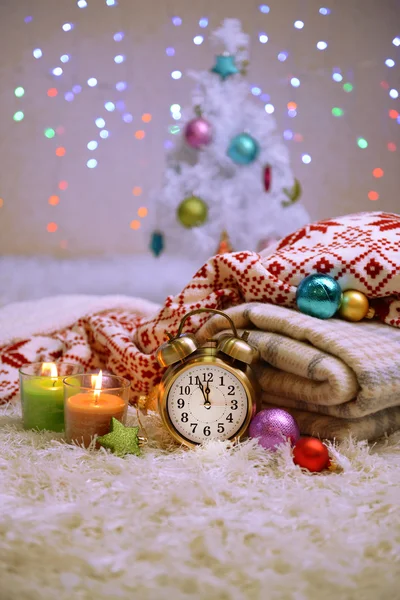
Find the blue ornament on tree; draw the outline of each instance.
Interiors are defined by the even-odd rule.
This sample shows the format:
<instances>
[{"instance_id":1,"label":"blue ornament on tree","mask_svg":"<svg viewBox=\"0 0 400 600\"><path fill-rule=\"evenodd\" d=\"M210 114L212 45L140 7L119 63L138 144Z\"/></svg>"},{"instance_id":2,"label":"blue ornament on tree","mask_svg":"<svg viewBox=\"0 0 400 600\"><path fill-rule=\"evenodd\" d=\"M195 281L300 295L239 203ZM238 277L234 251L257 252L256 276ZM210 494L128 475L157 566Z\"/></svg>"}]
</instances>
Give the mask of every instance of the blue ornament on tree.
<instances>
[{"instance_id":1,"label":"blue ornament on tree","mask_svg":"<svg viewBox=\"0 0 400 600\"><path fill-rule=\"evenodd\" d=\"M321 319L327 319L333 316L338 310L342 301L342 291L337 281L329 275L317 273L313 273L302 280L297 289L296 298L297 308L303 313Z\"/></svg>"},{"instance_id":2,"label":"blue ornament on tree","mask_svg":"<svg viewBox=\"0 0 400 600\"><path fill-rule=\"evenodd\" d=\"M235 61L235 57L231 55L226 54L216 56L216 62L215 66L211 70L212 72L218 74L223 81L230 76L239 73L239 69L236 66Z\"/></svg>"},{"instance_id":3,"label":"blue ornament on tree","mask_svg":"<svg viewBox=\"0 0 400 600\"><path fill-rule=\"evenodd\" d=\"M153 254L157 257L160 255L163 250L164 246L164 240L163 235L160 231L155 231L152 235L150 244L150 248Z\"/></svg>"},{"instance_id":4,"label":"blue ornament on tree","mask_svg":"<svg viewBox=\"0 0 400 600\"><path fill-rule=\"evenodd\" d=\"M253 162L258 156L260 149L258 142L248 133L241 133L233 138L230 143L227 152L227 154L235 164L247 165Z\"/></svg>"}]
</instances>

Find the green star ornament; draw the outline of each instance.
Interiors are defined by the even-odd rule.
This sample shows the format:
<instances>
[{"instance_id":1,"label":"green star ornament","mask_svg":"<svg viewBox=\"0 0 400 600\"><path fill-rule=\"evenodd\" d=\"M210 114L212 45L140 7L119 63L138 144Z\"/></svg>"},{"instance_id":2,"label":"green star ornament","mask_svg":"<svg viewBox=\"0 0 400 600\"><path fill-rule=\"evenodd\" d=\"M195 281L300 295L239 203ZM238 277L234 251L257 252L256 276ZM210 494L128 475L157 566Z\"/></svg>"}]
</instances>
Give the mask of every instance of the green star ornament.
<instances>
[{"instance_id":1,"label":"green star ornament","mask_svg":"<svg viewBox=\"0 0 400 600\"><path fill-rule=\"evenodd\" d=\"M128 454L134 454L138 457L141 453L140 446L140 441L138 433L139 431L139 426L131 427L125 427L120 421L113 417L111 423L111 432L97 438L97 442L101 445L111 450L116 456L123 457Z\"/></svg>"},{"instance_id":2,"label":"green star ornament","mask_svg":"<svg viewBox=\"0 0 400 600\"><path fill-rule=\"evenodd\" d=\"M235 63L235 57L231 55L222 54L224 55L216 55L216 65L212 68L212 72L220 75L221 79L224 80L230 76L239 73L239 69L237 67Z\"/></svg>"}]
</instances>

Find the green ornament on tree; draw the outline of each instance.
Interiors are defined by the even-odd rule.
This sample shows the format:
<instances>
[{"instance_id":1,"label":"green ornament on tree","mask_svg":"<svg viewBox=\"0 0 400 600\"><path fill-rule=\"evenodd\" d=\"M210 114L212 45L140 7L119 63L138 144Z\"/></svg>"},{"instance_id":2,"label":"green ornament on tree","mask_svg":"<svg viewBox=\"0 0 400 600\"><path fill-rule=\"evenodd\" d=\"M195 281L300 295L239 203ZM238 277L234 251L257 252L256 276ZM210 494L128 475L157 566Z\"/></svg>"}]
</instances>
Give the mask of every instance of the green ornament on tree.
<instances>
[{"instance_id":1,"label":"green ornament on tree","mask_svg":"<svg viewBox=\"0 0 400 600\"><path fill-rule=\"evenodd\" d=\"M177 216L179 221L184 227L189 228L201 226L206 222L208 214L208 206L202 199L196 196L191 196L184 199L179 206L177 210Z\"/></svg>"}]
</instances>

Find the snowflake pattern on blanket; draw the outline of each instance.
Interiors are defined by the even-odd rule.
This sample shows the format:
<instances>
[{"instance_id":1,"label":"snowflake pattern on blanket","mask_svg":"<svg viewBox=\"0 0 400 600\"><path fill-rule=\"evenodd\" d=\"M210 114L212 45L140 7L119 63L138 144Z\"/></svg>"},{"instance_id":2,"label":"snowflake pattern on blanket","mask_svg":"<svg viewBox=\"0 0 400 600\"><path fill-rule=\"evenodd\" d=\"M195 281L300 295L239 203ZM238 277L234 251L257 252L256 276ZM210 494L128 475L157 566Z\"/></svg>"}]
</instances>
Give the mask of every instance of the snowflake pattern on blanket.
<instances>
[{"instance_id":1,"label":"snowflake pattern on blanket","mask_svg":"<svg viewBox=\"0 0 400 600\"><path fill-rule=\"evenodd\" d=\"M36 335L24 340L13 340L0 348L0 404L14 399L18 393L18 369L24 364L48 359L81 364L88 370L103 368L130 379L132 383L132 401L137 401L140 395L149 393L160 380L162 372L155 359L155 351L167 338L165 331L175 334L183 316L191 310L199 307L223 309L246 302L266 302L294 308L296 288L304 277L313 272L327 273L337 279L343 290L356 289L366 294L373 303L378 318L390 325L400 327L400 215L376 212L358 214L320 221L302 228L282 240L271 254L261 255L246 251L214 256L200 269L180 294L168 297L156 316L150 320L137 316L134 311L110 310L84 316L72 326L48 335ZM197 332L211 316L205 314L192 316L187 322L187 331Z\"/></svg>"}]
</instances>

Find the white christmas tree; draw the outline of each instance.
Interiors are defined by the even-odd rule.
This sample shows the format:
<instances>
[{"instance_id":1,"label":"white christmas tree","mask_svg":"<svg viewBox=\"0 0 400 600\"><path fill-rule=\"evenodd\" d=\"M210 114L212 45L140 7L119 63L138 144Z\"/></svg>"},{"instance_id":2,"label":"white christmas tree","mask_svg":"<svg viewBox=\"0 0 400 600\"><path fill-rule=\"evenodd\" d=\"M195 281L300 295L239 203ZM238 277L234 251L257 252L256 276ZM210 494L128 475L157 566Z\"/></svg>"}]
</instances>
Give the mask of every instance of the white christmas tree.
<instances>
[{"instance_id":1,"label":"white christmas tree","mask_svg":"<svg viewBox=\"0 0 400 600\"><path fill-rule=\"evenodd\" d=\"M300 184L294 177L290 168L288 151L280 136L275 133L275 119L249 95L249 85L245 77L248 60L249 37L242 32L240 22L235 19L226 19L220 28L212 34L211 41L224 49L223 53L216 56L215 66L210 71L192 72L188 73L197 83L193 96L192 108L183 114L183 134L168 155L163 189L156 195L154 211L155 219L151 248L155 256L164 251L169 255L177 254L194 257L201 261L223 250L260 250L269 241L276 240L309 222L308 214L302 205L297 202L300 192ZM227 242L222 249L221 240Z\"/></svg>"}]
</instances>

